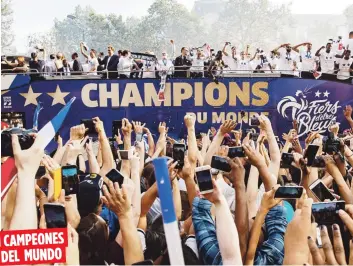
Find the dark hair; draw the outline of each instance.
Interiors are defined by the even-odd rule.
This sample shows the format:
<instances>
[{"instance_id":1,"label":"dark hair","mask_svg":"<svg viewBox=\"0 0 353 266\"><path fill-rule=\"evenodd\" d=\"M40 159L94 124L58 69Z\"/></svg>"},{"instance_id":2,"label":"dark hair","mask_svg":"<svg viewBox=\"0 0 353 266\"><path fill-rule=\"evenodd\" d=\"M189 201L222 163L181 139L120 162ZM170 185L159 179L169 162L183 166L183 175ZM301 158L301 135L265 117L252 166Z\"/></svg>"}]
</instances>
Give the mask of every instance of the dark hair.
<instances>
[{"instance_id":1,"label":"dark hair","mask_svg":"<svg viewBox=\"0 0 353 266\"><path fill-rule=\"evenodd\" d=\"M92 213L87 216L81 219L80 223L77 228L77 231L79 235L79 245L80 265L104 265L105 252L107 248L108 242L108 234L107 225L102 222L95 214Z\"/></svg>"},{"instance_id":2,"label":"dark hair","mask_svg":"<svg viewBox=\"0 0 353 266\"><path fill-rule=\"evenodd\" d=\"M193 250L184 243L182 243L182 249L185 265L202 265L202 264L201 260L199 260ZM161 261L161 265L170 265L170 261L168 252L167 252L163 254L163 257Z\"/></svg>"},{"instance_id":3,"label":"dark hair","mask_svg":"<svg viewBox=\"0 0 353 266\"><path fill-rule=\"evenodd\" d=\"M122 56L123 51L122 50L118 50L118 54L121 54Z\"/></svg>"},{"instance_id":4,"label":"dark hair","mask_svg":"<svg viewBox=\"0 0 353 266\"><path fill-rule=\"evenodd\" d=\"M123 56L129 55L127 54L129 53L128 50L123 50L122 53Z\"/></svg>"},{"instance_id":5,"label":"dark hair","mask_svg":"<svg viewBox=\"0 0 353 266\"><path fill-rule=\"evenodd\" d=\"M150 163L145 164L145 166L143 170L142 175L146 180L149 187L150 187L155 183L156 179L155 174L154 167L152 163L153 162L148 162Z\"/></svg>"},{"instance_id":6,"label":"dark hair","mask_svg":"<svg viewBox=\"0 0 353 266\"><path fill-rule=\"evenodd\" d=\"M31 54L31 58L34 59L37 57L37 53L36 52L32 52Z\"/></svg>"},{"instance_id":7,"label":"dark hair","mask_svg":"<svg viewBox=\"0 0 353 266\"><path fill-rule=\"evenodd\" d=\"M155 219L149 228L147 229L145 239L146 237L146 245L145 258L148 259L156 260L157 258L163 254L167 247L167 246L164 229L162 216L159 216L159 217Z\"/></svg>"},{"instance_id":8,"label":"dark hair","mask_svg":"<svg viewBox=\"0 0 353 266\"><path fill-rule=\"evenodd\" d=\"M57 54L56 57L57 59L61 59L61 56Z\"/></svg>"},{"instance_id":9,"label":"dark hair","mask_svg":"<svg viewBox=\"0 0 353 266\"><path fill-rule=\"evenodd\" d=\"M181 53L185 48L187 47L182 47L181 49Z\"/></svg>"},{"instance_id":10,"label":"dark hair","mask_svg":"<svg viewBox=\"0 0 353 266\"><path fill-rule=\"evenodd\" d=\"M78 53L76 52L72 54L72 57L78 57Z\"/></svg>"},{"instance_id":11,"label":"dark hair","mask_svg":"<svg viewBox=\"0 0 353 266\"><path fill-rule=\"evenodd\" d=\"M50 57L50 59L55 59L55 55L53 54L51 54Z\"/></svg>"},{"instance_id":12,"label":"dark hair","mask_svg":"<svg viewBox=\"0 0 353 266\"><path fill-rule=\"evenodd\" d=\"M352 30L349 34L349 36L353 36L353 32Z\"/></svg>"},{"instance_id":13,"label":"dark hair","mask_svg":"<svg viewBox=\"0 0 353 266\"><path fill-rule=\"evenodd\" d=\"M218 51L215 57L217 58L215 59L221 59L222 57L222 51Z\"/></svg>"},{"instance_id":14,"label":"dark hair","mask_svg":"<svg viewBox=\"0 0 353 266\"><path fill-rule=\"evenodd\" d=\"M91 50L95 55L97 52L95 49L91 49Z\"/></svg>"}]
</instances>

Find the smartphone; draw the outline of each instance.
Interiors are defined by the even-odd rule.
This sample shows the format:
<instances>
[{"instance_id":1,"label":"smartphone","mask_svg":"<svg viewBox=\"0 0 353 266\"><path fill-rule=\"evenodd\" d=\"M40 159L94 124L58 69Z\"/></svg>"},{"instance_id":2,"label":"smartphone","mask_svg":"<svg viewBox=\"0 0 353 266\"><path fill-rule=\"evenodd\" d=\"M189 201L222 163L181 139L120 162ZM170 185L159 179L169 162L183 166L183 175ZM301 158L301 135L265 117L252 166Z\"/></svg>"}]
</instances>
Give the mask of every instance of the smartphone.
<instances>
[{"instance_id":1,"label":"smartphone","mask_svg":"<svg viewBox=\"0 0 353 266\"><path fill-rule=\"evenodd\" d=\"M13 157L12 140L11 133L8 131L4 132L4 130L1 134L1 155L2 157L9 156ZM19 143L22 151L30 148L33 144L34 142L34 138L29 135L25 134L18 134Z\"/></svg>"},{"instance_id":2,"label":"smartphone","mask_svg":"<svg viewBox=\"0 0 353 266\"><path fill-rule=\"evenodd\" d=\"M122 127L122 120L114 120L112 123L112 137L114 137L114 136L119 134L119 131Z\"/></svg>"},{"instance_id":3,"label":"smartphone","mask_svg":"<svg viewBox=\"0 0 353 266\"><path fill-rule=\"evenodd\" d=\"M119 150L118 152L118 156L120 160L129 160L132 156L133 151L131 149L129 150Z\"/></svg>"},{"instance_id":4,"label":"smartphone","mask_svg":"<svg viewBox=\"0 0 353 266\"><path fill-rule=\"evenodd\" d=\"M202 167L197 167L195 170L196 181L197 181L200 191L201 194L204 194L209 193L213 191L212 177L211 175L210 166L200 166Z\"/></svg>"},{"instance_id":5,"label":"smartphone","mask_svg":"<svg viewBox=\"0 0 353 266\"><path fill-rule=\"evenodd\" d=\"M154 265L152 260L144 260L146 261L142 261L135 263L131 264L133 265Z\"/></svg>"},{"instance_id":6,"label":"smartphone","mask_svg":"<svg viewBox=\"0 0 353 266\"><path fill-rule=\"evenodd\" d=\"M290 168L290 167L292 163L293 161L294 163L294 157L292 153L282 153L281 162L280 168Z\"/></svg>"},{"instance_id":7,"label":"smartphone","mask_svg":"<svg viewBox=\"0 0 353 266\"><path fill-rule=\"evenodd\" d=\"M71 165L67 166L62 166L61 170L62 182L62 186L64 190L65 188L65 195L76 194L80 193L79 192L79 182L78 171L76 165Z\"/></svg>"},{"instance_id":8,"label":"smartphone","mask_svg":"<svg viewBox=\"0 0 353 266\"><path fill-rule=\"evenodd\" d=\"M143 134L141 133L137 133L136 136L136 140L137 142L141 142L143 138Z\"/></svg>"},{"instance_id":9,"label":"smartphone","mask_svg":"<svg viewBox=\"0 0 353 266\"><path fill-rule=\"evenodd\" d=\"M319 168L325 168L326 166L324 159L322 156L319 156L317 157L313 160L312 167Z\"/></svg>"},{"instance_id":10,"label":"smartphone","mask_svg":"<svg viewBox=\"0 0 353 266\"><path fill-rule=\"evenodd\" d=\"M339 209L345 210L345 202L343 201L333 201L331 202L325 202L313 203L312 206L312 213L314 217L316 222L320 225L324 224L327 225L331 225L335 223L337 223L341 224L342 222L338 214Z\"/></svg>"},{"instance_id":11,"label":"smartphone","mask_svg":"<svg viewBox=\"0 0 353 266\"><path fill-rule=\"evenodd\" d=\"M239 146L237 147L230 147L228 153L228 157L230 158L241 157L245 157L245 153L243 147Z\"/></svg>"},{"instance_id":12,"label":"smartphone","mask_svg":"<svg viewBox=\"0 0 353 266\"><path fill-rule=\"evenodd\" d=\"M307 165L309 166L312 166L313 163L316 155L319 149L319 146L317 145L311 144L309 145L308 146L306 150L305 149L304 160L306 157L307 161Z\"/></svg>"},{"instance_id":13,"label":"smartphone","mask_svg":"<svg viewBox=\"0 0 353 266\"><path fill-rule=\"evenodd\" d=\"M258 140L259 134L260 133L252 133L251 136L252 140L256 142Z\"/></svg>"},{"instance_id":14,"label":"smartphone","mask_svg":"<svg viewBox=\"0 0 353 266\"><path fill-rule=\"evenodd\" d=\"M211 166L212 168L217 169L224 172L230 172L231 170L231 168L227 161L225 157L215 156L212 157Z\"/></svg>"},{"instance_id":15,"label":"smartphone","mask_svg":"<svg viewBox=\"0 0 353 266\"><path fill-rule=\"evenodd\" d=\"M318 200L322 202L326 200L324 199L328 199L331 201L335 200L335 198L333 195L326 186L320 179L318 179L312 183L309 187L310 191L311 190Z\"/></svg>"},{"instance_id":16,"label":"smartphone","mask_svg":"<svg viewBox=\"0 0 353 266\"><path fill-rule=\"evenodd\" d=\"M277 189L277 190L274 197L276 198L287 199L295 199L300 198L303 192L303 187L301 186L282 186Z\"/></svg>"},{"instance_id":17,"label":"smartphone","mask_svg":"<svg viewBox=\"0 0 353 266\"><path fill-rule=\"evenodd\" d=\"M44 211L46 223L47 228L67 228L67 221L65 212L65 208L62 204L46 203L48 204L44 204Z\"/></svg>"},{"instance_id":18,"label":"smartphone","mask_svg":"<svg viewBox=\"0 0 353 266\"><path fill-rule=\"evenodd\" d=\"M95 129L95 126L92 119L82 119L80 123L83 124L84 124L85 128L88 129L85 134L86 135L96 135L97 133Z\"/></svg>"},{"instance_id":19,"label":"smartphone","mask_svg":"<svg viewBox=\"0 0 353 266\"><path fill-rule=\"evenodd\" d=\"M106 177L114 183L114 182L118 182L119 186L121 187L124 181L124 177L118 170L114 169L110 170L106 175Z\"/></svg>"},{"instance_id":20,"label":"smartphone","mask_svg":"<svg viewBox=\"0 0 353 266\"><path fill-rule=\"evenodd\" d=\"M39 179L46 174L46 170L45 166L39 166L39 167L35 176L35 179Z\"/></svg>"},{"instance_id":21,"label":"smartphone","mask_svg":"<svg viewBox=\"0 0 353 266\"><path fill-rule=\"evenodd\" d=\"M251 117L249 122L249 126L259 126L260 124L259 118L255 116Z\"/></svg>"},{"instance_id":22,"label":"smartphone","mask_svg":"<svg viewBox=\"0 0 353 266\"><path fill-rule=\"evenodd\" d=\"M184 160L186 148L185 144L175 143L173 146L173 160L178 162L178 163L175 168L178 169L182 169L184 165Z\"/></svg>"},{"instance_id":23,"label":"smartphone","mask_svg":"<svg viewBox=\"0 0 353 266\"><path fill-rule=\"evenodd\" d=\"M124 144L118 144L118 149L120 150L124 150Z\"/></svg>"}]
</instances>

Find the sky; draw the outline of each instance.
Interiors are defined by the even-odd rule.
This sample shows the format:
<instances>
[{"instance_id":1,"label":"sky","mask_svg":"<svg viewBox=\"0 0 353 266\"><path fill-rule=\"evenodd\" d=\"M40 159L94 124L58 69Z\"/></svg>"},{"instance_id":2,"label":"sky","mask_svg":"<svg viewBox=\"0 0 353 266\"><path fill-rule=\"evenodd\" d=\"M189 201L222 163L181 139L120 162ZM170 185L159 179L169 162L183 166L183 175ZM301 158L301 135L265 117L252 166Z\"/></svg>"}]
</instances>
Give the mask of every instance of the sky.
<instances>
[{"instance_id":1,"label":"sky","mask_svg":"<svg viewBox=\"0 0 353 266\"><path fill-rule=\"evenodd\" d=\"M26 40L28 35L37 32L46 32L52 27L54 18L61 20L65 18L75 6L80 5L85 6L89 5L99 13L113 13L120 14L124 17L133 16L139 17L145 15L149 7L155 0L83 0L62 0L58 1L50 0L32 0L28 1L22 0L12 0L14 13L14 19L13 28L15 35L15 46L18 52L26 52ZM269 0L276 4L287 3L292 2L292 13L297 14L341 14L346 7L352 3L352 0L339 0L339 5L332 4L332 0ZM176 0L183 4L191 11L194 4L195 0Z\"/></svg>"}]
</instances>

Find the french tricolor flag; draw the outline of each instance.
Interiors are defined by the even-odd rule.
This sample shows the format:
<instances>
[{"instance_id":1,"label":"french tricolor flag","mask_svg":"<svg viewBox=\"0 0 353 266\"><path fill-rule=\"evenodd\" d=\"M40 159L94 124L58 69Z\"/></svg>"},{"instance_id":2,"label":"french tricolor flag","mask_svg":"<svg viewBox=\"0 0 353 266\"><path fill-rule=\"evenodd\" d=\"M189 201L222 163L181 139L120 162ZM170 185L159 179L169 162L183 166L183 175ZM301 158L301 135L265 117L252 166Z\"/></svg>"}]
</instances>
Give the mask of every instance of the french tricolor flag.
<instances>
[{"instance_id":1,"label":"french tricolor flag","mask_svg":"<svg viewBox=\"0 0 353 266\"><path fill-rule=\"evenodd\" d=\"M72 104L76 99L74 96L59 112L56 116L43 127L37 134L43 138L43 151L48 144L52 141L56 133L59 129L63 123L70 109ZM3 165L2 163L1 171L2 175L1 182L1 200L2 200L11 186L17 176L17 170L15 166L15 162L14 158L8 158Z\"/></svg>"}]
</instances>

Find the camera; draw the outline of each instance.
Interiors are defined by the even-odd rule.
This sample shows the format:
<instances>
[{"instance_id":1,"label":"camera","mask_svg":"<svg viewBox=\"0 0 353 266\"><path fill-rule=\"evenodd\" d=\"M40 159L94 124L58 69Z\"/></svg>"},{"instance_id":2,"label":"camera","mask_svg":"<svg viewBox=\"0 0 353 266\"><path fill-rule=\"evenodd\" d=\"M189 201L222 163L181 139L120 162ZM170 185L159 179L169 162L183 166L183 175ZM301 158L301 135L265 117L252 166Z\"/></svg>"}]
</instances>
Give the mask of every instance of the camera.
<instances>
[{"instance_id":1,"label":"camera","mask_svg":"<svg viewBox=\"0 0 353 266\"><path fill-rule=\"evenodd\" d=\"M330 131L329 135L323 138L323 152L324 152L331 155L335 153L338 153L339 151L340 144L340 140L334 136L335 135L331 132Z\"/></svg>"}]
</instances>

